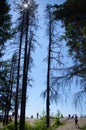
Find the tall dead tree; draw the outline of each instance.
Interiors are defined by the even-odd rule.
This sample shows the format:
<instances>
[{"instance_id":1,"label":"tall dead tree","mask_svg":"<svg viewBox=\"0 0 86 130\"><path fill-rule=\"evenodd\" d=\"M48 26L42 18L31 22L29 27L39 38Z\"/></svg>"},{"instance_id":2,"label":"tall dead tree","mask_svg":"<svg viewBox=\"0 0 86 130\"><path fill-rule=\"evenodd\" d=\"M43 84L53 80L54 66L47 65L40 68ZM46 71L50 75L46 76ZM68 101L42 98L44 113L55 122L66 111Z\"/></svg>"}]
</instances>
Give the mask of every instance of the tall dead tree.
<instances>
[{"instance_id":1,"label":"tall dead tree","mask_svg":"<svg viewBox=\"0 0 86 130\"><path fill-rule=\"evenodd\" d=\"M57 25L55 21L52 13L53 7L52 5L47 5L47 10L46 8L47 16L47 29L48 45L48 49L47 64L47 87L45 91L44 92L44 96L46 96L46 123L48 128L50 125L50 104L52 100L52 102L55 101L56 103L58 95L58 90L53 87L52 82L52 75L56 74L55 73L55 67L60 65L61 63L60 59L61 55L60 48L61 50L61 47L59 43L58 42L57 27Z\"/></svg>"},{"instance_id":2,"label":"tall dead tree","mask_svg":"<svg viewBox=\"0 0 86 130\"><path fill-rule=\"evenodd\" d=\"M48 31L49 35L49 39L48 52L48 61L47 66L48 64L47 69L47 91L46 104L46 111L47 123L47 127L51 126L50 125L50 107L49 109L50 103L50 75L51 61L51 45L52 41L51 36L52 32L51 31L51 26L52 22L51 17L50 6L48 6L47 9L48 9L49 21L49 33Z\"/></svg>"}]
</instances>

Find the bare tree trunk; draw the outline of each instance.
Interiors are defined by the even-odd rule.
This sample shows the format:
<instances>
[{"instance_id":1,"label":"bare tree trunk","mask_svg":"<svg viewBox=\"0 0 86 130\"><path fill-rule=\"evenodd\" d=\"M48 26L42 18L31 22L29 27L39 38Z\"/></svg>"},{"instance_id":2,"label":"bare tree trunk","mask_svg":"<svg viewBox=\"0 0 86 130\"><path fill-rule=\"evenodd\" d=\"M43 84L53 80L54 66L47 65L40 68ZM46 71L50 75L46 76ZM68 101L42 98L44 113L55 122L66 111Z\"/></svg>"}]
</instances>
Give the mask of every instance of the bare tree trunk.
<instances>
[{"instance_id":1,"label":"bare tree trunk","mask_svg":"<svg viewBox=\"0 0 86 130\"><path fill-rule=\"evenodd\" d=\"M30 32L30 36L29 40L30 38L29 42L29 46L27 56L27 75L28 77L28 73L30 62L31 50L32 44L32 39L33 35L31 31Z\"/></svg>"},{"instance_id":2,"label":"bare tree trunk","mask_svg":"<svg viewBox=\"0 0 86 130\"><path fill-rule=\"evenodd\" d=\"M49 42L48 55L48 62L47 75L47 93L46 106L46 111L47 115L46 116L47 120L46 118L47 123L47 127L51 126L50 125L50 107L49 109L50 105L50 75L51 61L51 41L52 43L51 36L51 16L50 7L49 9Z\"/></svg>"},{"instance_id":3,"label":"bare tree trunk","mask_svg":"<svg viewBox=\"0 0 86 130\"><path fill-rule=\"evenodd\" d=\"M18 110L18 100L19 86L19 82L20 78L19 80L20 72L20 63L21 57L20 59L21 55L21 50L22 44L23 32L23 28L24 24L23 26L24 18L24 14L22 19L22 23L21 27L22 25L21 30L20 42L19 49L19 55L18 64L17 77L17 85L16 92L15 105L15 130L19 129L17 128L17 124Z\"/></svg>"},{"instance_id":4,"label":"bare tree trunk","mask_svg":"<svg viewBox=\"0 0 86 130\"><path fill-rule=\"evenodd\" d=\"M11 106L11 102L12 92L13 82L12 84L14 77L13 71L14 73L13 65L13 61L12 61L10 73L10 79L12 82L8 84L10 85L6 87L9 88L7 90L8 94L7 92L7 99L5 113L5 117L4 124L8 125L7 124L9 123L9 113Z\"/></svg>"},{"instance_id":5,"label":"bare tree trunk","mask_svg":"<svg viewBox=\"0 0 86 130\"><path fill-rule=\"evenodd\" d=\"M26 101L26 97L27 83L27 50L28 36L28 27L29 19L29 15L27 11L26 13L26 37L25 41L26 39L25 43L25 47L24 60L23 74L23 78L22 91L21 104L20 120L20 130L25 130L25 115Z\"/></svg>"}]
</instances>

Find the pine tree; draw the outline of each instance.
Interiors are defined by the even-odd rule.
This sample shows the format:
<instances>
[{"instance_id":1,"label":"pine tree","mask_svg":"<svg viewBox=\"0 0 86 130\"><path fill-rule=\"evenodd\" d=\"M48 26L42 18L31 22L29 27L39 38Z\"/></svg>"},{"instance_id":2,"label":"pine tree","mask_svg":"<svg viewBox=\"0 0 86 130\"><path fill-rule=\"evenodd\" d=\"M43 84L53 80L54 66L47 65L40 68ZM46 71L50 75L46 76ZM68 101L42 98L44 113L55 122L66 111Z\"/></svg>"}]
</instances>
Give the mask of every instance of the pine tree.
<instances>
[{"instance_id":1,"label":"pine tree","mask_svg":"<svg viewBox=\"0 0 86 130\"><path fill-rule=\"evenodd\" d=\"M12 32L11 27L12 26L11 19L11 15L9 13L10 9L10 5L8 4L6 0L0 0L0 68L2 65L2 60L1 59L4 54L3 51L5 48L5 42L6 44L7 40L10 40L12 36ZM0 76L1 78L1 74Z\"/></svg>"},{"instance_id":2,"label":"pine tree","mask_svg":"<svg viewBox=\"0 0 86 130\"><path fill-rule=\"evenodd\" d=\"M56 29L57 25L56 27L57 24L54 19L53 14L52 16L53 6L51 5L47 5L46 9L47 15L46 14L47 23L47 27L46 25L47 30L48 46L48 54L46 60L47 58L47 82L46 86L47 86L45 91L42 93L45 98L46 96L46 123L48 128L50 125L50 106L53 101L55 101L56 102L58 98L57 99L58 95L58 89L56 89L52 83L52 76L54 75L56 67L57 66L61 65L61 58L60 60L61 54L61 46L59 42L58 41L58 37Z\"/></svg>"},{"instance_id":3,"label":"pine tree","mask_svg":"<svg viewBox=\"0 0 86 130\"><path fill-rule=\"evenodd\" d=\"M10 39L12 35L11 34L11 24L12 26L11 19L11 15L9 14L10 8L10 4L9 6L6 0L0 0L0 46L2 46L3 47L5 42Z\"/></svg>"},{"instance_id":4,"label":"pine tree","mask_svg":"<svg viewBox=\"0 0 86 130\"><path fill-rule=\"evenodd\" d=\"M22 129L23 130L25 129L25 116L26 102L26 98L27 94L26 96L27 89L28 77L28 73L30 72L31 64L32 64L31 51L34 50L34 44L33 46L34 40L33 38L34 34L34 28L36 28L36 22L35 24L36 20L35 22L36 19L35 19L37 7L38 6L34 0L32 0L30 4L31 5L28 5L28 1L26 1L26 3L28 6L29 7L25 9L25 15L24 13L25 17L25 26L26 24L25 29L25 39L24 54L24 60L23 69L23 73L22 88L22 92L21 101L21 105L20 120L20 130ZM30 83L30 77L29 79L29 85Z\"/></svg>"},{"instance_id":5,"label":"pine tree","mask_svg":"<svg viewBox=\"0 0 86 130\"><path fill-rule=\"evenodd\" d=\"M34 32L37 28L36 27L36 14L35 16L37 7L38 6L34 0L31 0L29 4L27 0L21 0L20 3L19 3L15 5L19 5L18 6L17 10L18 8L19 17L17 23L17 35L18 33L17 37L19 41L18 40L19 46L19 56L18 60L21 60L21 53L23 57L22 61L23 63L22 81L22 89L21 100L20 117L20 128L18 129L22 130L20 129L24 130L25 126L25 114L26 102L27 84L29 85L30 85L31 78L28 76L28 72L30 76L30 72L32 64L33 59L32 58L31 53L34 49L35 45L33 44L37 41L35 39L34 41L34 36L35 36ZM18 105L18 97L17 99L19 91L18 88L19 90L19 81L17 83L16 100L15 109L16 107L15 120L15 129L17 130L17 121ZM18 76L20 72L19 71L21 64L19 62L21 61L18 61ZM17 80L19 80L20 80L19 75ZM20 52L23 51L23 53ZM28 83L29 81L29 84Z\"/></svg>"},{"instance_id":6,"label":"pine tree","mask_svg":"<svg viewBox=\"0 0 86 130\"><path fill-rule=\"evenodd\" d=\"M86 7L86 1L84 0L67 0L61 5L55 5L55 11L53 13L55 20L61 20L62 24L62 28L63 27L65 28L65 32L63 36L61 37L66 41L66 45L68 48L68 54L72 59L74 64L67 68L62 68L62 75L58 76L59 77L54 77L54 83L58 84L62 86L63 85L65 86L72 83L71 80L72 79L76 79L77 82L78 80L77 85L79 82L79 86L81 86L81 90L76 94L75 98L75 102L77 105L77 101L80 101L81 97L84 97L86 93L86 85L85 87L86 82L85 77L86 79ZM63 74L64 72L64 76Z\"/></svg>"}]
</instances>

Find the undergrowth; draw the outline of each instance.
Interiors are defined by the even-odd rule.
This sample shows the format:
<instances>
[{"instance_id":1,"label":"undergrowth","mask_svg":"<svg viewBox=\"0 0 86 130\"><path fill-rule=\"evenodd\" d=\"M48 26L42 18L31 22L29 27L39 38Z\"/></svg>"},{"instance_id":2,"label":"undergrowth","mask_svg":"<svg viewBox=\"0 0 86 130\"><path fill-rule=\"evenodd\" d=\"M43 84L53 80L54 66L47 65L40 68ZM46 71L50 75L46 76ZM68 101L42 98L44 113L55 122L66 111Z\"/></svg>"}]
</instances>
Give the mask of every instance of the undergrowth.
<instances>
[{"instance_id":1,"label":"undergrowth","mask_svg":"<svg viewBox=\"0 0 86 130\"><path fill-rule=\"evenodd\" d=\"M33 125L32 125L27 121L25 125L25 130L54 130L54 128L56 128L60 126L61 124L62 126L62 124L59 119L60 118L55 118L53 122L53 125L49 128L47 129L46 127L46 123L45 118L41 118L43 119L39 119L35 121ZM11 123L9 124L0 130L15 130L14 123ZM85 130L85 129L84 128L84 130Z\"/></svg>"},{"instance_id":2,"label":"undergrowth","mask_svg":"<svg viewBox=\"0 0 86 130\"><path fill-rule=\"evenodd\" d=\"M86 125L84 126L83 126L82 130L86 130Z\"/></svg>"}]
</instances>

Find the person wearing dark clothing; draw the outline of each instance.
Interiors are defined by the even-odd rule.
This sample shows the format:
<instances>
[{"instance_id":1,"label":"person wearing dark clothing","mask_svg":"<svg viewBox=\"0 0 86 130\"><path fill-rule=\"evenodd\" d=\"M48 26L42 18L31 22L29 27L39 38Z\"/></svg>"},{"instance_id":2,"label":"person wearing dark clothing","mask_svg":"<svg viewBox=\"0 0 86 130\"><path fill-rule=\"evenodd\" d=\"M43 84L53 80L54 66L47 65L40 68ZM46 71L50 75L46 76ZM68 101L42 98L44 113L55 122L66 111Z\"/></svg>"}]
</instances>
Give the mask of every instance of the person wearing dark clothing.
<instances>
[{"instance_id":1,"label":"person wearing dark clothing","mask_svg":"<svg viewBox=\"0 0 86 130\"><path fill-rule=\"evenodd\" d=\"M37 120L39 117L39 113L37 113Z\"/></svg>"},{"instance_id":2,"label":"person wearing dark clothing","mask_svg":"<svg viewBox=\"0 0 86 130\"><path fill-rule=\"evenodd\" d=\"M78 118L76 114L75 117L75 126L78 127L79 127L78 120Z\"/></svg>"}]
</instances>

